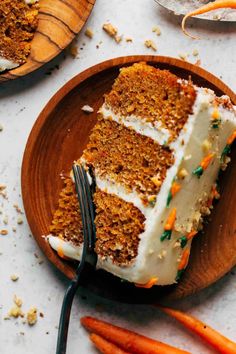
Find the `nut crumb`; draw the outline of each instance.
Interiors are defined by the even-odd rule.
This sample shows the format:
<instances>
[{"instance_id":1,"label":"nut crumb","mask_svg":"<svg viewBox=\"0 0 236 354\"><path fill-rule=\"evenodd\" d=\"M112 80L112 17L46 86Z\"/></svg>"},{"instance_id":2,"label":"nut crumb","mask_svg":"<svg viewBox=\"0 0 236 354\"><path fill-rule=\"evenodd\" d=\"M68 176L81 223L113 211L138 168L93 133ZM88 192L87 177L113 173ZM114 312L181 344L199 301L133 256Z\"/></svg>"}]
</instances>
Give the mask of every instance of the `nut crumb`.
<instances>
[{"instance_id":1,"label":"nut crumb","mask_svg":"<svg viewBox=\"0 0 236 354\"><path fill-rule=\"evenodd\" d=\"M8 235L8 231L6 229L2 229L0 232L1 235Z\"/></svg>"},{"instance_id":2,"label":"nut crumb","mask_svg":"<svg viewBox=\"0 0 236 354\"><path fill-rule=\"evenodd\" d=\"M22 217L18 217L17 220L17 224L21 225L22 223L23 225L23 221Z\"/></svg>"},{"instance_id":3,"label":"nut crumb","mask_svg":"<svg viewBox=\"0 0 236 354\"><path fill-rule=\"evenodd\" d=\"M196 49L194 49L192 53L194 57L195 56L198 56L199 55L199 51Z\"/></svg>"},{"instance_id":4,"label":"nut crumb","mask_svg":"<svg viewBox=\"0 0 236 354\"><path fill-rule=\"evenodd\" d=\"M118 31L116 27L114 27L111 23L107 23L102 25L104 26L102 27L103 29L109 36L114 38L117 35Z\"/></svg>"},{"instance_id":5,"label":"nut crumb","mask_svg":"<svg viewBox=\"0 0 236 354\"><path fill-rule=\"evenodd\" d=\"M187 53L179 53L179 55L178 55L180 59L181 59L185 61L187 61L188 55Z\"/></svg>"},{"instance_id":6,"label":"nut crumb","mask_svg":"<svg viewBox=\"0 0 236 354\"><path fill-rule=\"evenodd\" d=\"M127 37L126 39L125 37L126 42L133 42L133 39L131 37Z\"/></svg>"},{"instance_id":7,"label":"nut crumb","mask_svg":"<svg viewBox=\"0 0 236 354\"><path fill-rule=\"evenodd\" d=\"M24 214L22 210L21 209L18 204L14 203L16 204L13 204L13 206L17 212L17 213L22 214Z\"/></svg>"},{"instance_id":8,"label":"nut crumb","mask_svg":"<svg viewBox=\"0 0 236 354\"><path fill-rule=\"evenodd\" d=\"M3 219L3 223L6 225L8 225L8 216L5 216Z\"/></svg>"},{"instance_id":9,"label":"nut crumb","mask_svg":"<svg viewBox=\"0 0 236 354\"><path fill-rule=\"evenodd\" d=\"M92 39L94 34L91 28L88 27L85 31L85 35L89 38Z\"/></svg>"},{"instance_id":10,"label":"nut crumb","mask_svg":"<svg viewBox=\"0 0 236 354\"><path fill-rule=\"evenodd\" d=\"M144 43L146 47L152 49L153 51L157 51L157 48L155 44L152 40L146 40Z\"/></svg>"},{"instance_id":11,"label":"nut crumb","mask_svg":"<svg viewBox=\"0 0 236 354\"><path fill-rule=\"evenodd\" d=\"M152 32L156 33L156 35L160 36L161 34L161 32L160 27L156 26L152 28Z\"/></svg>"},{"instance_id":12,"label":"nut crumb","mask_svg":"<svg viewBox=\"0 0 236 354\"><path fill-rule=\"evenodd\" d=\"M13 306L10 310L8 314L9 317L13 317L16 318L20 317L24 317L24 313L22 312L21 308L17 306ZM7 316L6 319L8 319Z\"/></svg>"},{"instance_id":13,"label":"nut crumb","mask_svg":"<svg viewBox=\"0 0 236 354\"><path fill-rule=\"evenodd\" d=\"M117 44L118 43L119 44L122 40L122 36L120 36L116 35L115 37L114 35L114 38Z\"/></svg>"},{"instance_id":14,"label":"nut crumb","mask_svg":"<svg viewBox=\"0 0 236 354\"><path fill-rule=\"evenodd\" d=\"M11 278L11 280L15 282L16 281L19 279L19 276L15 274L12 274L10 278Z\"/></svg>"},{"instance_id":15,"label":"nut crumb","mask_svg":"<svg viewBox=\"0 0 236 354\"><path fill-rule=\"evenodd\" d=\"M94 110L91 106L87 105L85 105L80 109L83 111L87 113L93 113L94 111Z\"/></svg>"},{"instance_id":16,"label":"nut crumb","mask_svg":"<svg viewBox=\"0 0 236 354\"><path fill-rule=\"evenodd\" d=\"M16 305L16 306L21 307L23 302L22 299L21 299L15 295L14 296L13 300Z\"/></svg>"},{"instance_id":17,"label":"nut crumb","mask_svg":"<svg viewBox=\"0 0 236 354\"><path fill-rule=\"evenodd\" d=\"M31 307L29 311L27 313L27 321L30 326L33 326L37 321L37 308L33 307Z\"/></svg>"}]
</instances>

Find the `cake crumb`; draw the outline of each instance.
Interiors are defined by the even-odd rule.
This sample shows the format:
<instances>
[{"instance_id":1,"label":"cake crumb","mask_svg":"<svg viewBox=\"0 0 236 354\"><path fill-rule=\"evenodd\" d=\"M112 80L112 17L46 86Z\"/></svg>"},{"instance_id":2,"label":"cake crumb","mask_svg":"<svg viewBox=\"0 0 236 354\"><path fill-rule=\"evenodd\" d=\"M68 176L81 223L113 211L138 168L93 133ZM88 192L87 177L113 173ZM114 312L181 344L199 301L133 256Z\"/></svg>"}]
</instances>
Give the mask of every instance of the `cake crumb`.
<instances>
[{"instance_id":1,"label":"cake crumb","mask_svg":"<svg viewBox=\"0 0 236 354\"><path fill-rule=\"evenodd\" d=\"M118 43L119 44L122 40L122 36L118 35L120 36L117 35L115 36L114 37L114 38L117 44Z\"/></svg>"},{"instance_id":2,"label":"cake crumb","mask_svg":"<svg viewBox=\"0 0 236 354\"><path fill-rule=\"evenodd\" d=\"M199 66L201 66L201 60L199 58L194 64L194 65Z\"/></svg>"},{"instance_id":3,"label":"cake crumb","mask_svg":"<svg viewBox=\"0 0 236 354\"><path fill-rule=\"evenodd\" d=\"M17 220L17 224L21 225L22 223L23 225L23 221L22 217L18 217Z\"/></svg>"},{"instance_id":4,"label":"cake crumb","mask_svg":"<svg viewBox=\"0 0 236 354\"><path fill-rule=\"evenodd\" d=\"M15 274L12 274L10 278L11 278L11 280L15 282L16 281L19 279L19 276Z\"/></svg>"},{"instance_id":5,"label":"cake crumb","mask_svg":"<svg viewBox=\"0 0 236 354\"><path fill-rule=\"evenodd\" d=\"M146 40L144 43L146 47L152 49L153 51L157 51L157 48L155 44L152 40Z\"/></svg>"},{"instance_id":6,"label":"cake crumb","mask_svg":"<svg viewBox=\"0 0 236 354\"><path fill-rule=\"evenodd\" d=\"M80 109L83 111L87 113L93 113L94 111L94 110L91 106L87 105L85 105Z\"/></svg>"},{"instance_id":7,"label":"cake crumb","mask_svg":"<svg viewBox=\"0 0 236 354\"><path fill-rule=\"evenodd\" d=\"M8 231L6 229L2 229L0 232L0 234L6 236L4 235L8 235Z\"/></svg>"},{"instance_id":8,"label":"cake crumb","mask_svg":"<svg viewBox=\"0 0 236 354\"><path fill-rule=\"evenodd\" d=\"M37 321L37 308L33 307L31 307L29 311L27 313L27 323L31 326L33 326Z\"/></svg>"},{"instance_id":9,"label":"cake crumb","mask_svg":"<svg viewBox=\"0 0 236 354\"><path fill-rule=\"evenodd\" d=\"M110 23L106 23L102 25L104 26L102 27L105 32L111 37L113 38L117 35L118 31L116 27L115 27Z\"/></svg>"},{"instance_id":10,"label":"cake crumb","mask_svg":"<svg viewBox=\"0 0 236 354\"><path fill-rule=\"evenodd\" d=\"M125 37L126 42L133 42L133 39L131 37L127 37L126 39Z\"/></svg>"},{"instance_id":11,"label":"cake crumb","mask_svg":"<svg viewBox=\"0 0 236 354\"><path fill-rule=\"evenodd\" d=\"M2 130L4 129L2 124L0 122L0 132L4 131Z\"/></svg>"},{"instance_id":12,"label":"cake crumb","mask_svg":"<svg viewBox=\"0 0 236 354\"><path fill-rule=\"evenodd\" d=\"M15 232L16 232L17 228L16 230L16 227L12 227L12 231Z\"/></svg>"},{"instance_id":13,"label":"cake crumb","mask_svg":"<svg viewBox=\"0 0 236 354\"><path fill-rule=\"evenodd\" d=\"M89 38L92 39L94 35L94 34L91 28L88 27L85 31L85 35Z\"/></svg>"},{"instance_id":14,"label":"cake crumb","mask_svg":"<svg viewBox=\"0 0 236 354\"><path fill-rule=\"evenodd\" d=\"M180 241L176 241L174 245L173 246L174 249L177 248L181 247L181 245Z\"/></svg>"},{"instance_id":15,"label":"cake crumb","mask_svg":"<svg viewBox=\"0 0 236 354\"><path fill-rule=\"evenodd\" d=\"M194 57L195 56L198 56L199 54L198 50L196 49L194 49L192 53Z\"/></svg>"},{"instance_id":16,"label":"cake crumb","mask_svg":"<svg viewBox=\"0 0 236 354\"><path fill-rule=\"evenodd\" d=\"M160 36L161 34L161 32L160 27L156 26L152 28L152 32L156 33L156 35Z\"/></svg>"}]
</instances>

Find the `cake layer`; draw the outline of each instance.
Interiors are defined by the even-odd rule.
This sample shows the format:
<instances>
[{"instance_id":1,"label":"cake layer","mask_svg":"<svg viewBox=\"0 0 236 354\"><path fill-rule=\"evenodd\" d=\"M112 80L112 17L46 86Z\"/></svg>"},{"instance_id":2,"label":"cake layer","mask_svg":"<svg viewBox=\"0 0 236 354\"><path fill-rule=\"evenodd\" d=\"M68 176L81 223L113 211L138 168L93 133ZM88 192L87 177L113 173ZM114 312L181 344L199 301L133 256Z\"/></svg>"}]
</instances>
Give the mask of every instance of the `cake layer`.
<instances>
[{"instance_id":1,"label":"cake layer","mask_svg":"<svg viewBox=\"0 0 236 354\"><path fill-rule=\"evenodd\" d=\"M24 63L30 51L30 43L32 39L38 23L37 19L38 11L38 5L36 4L37 0L28 1L22 0L1 0L0 5L0 16L1 20L0 33L0 71L14 68Z\"/></svg>"},{"instance_id":2,"label":"cake layer","mask_svg":"<svg viewBox=\"0 0 236 354\"><path fill-rule=\"evenodd\" d=\"M153 127L158 126L168 130L172 139L176 138L183 127L192 111L192 107L196 96L195 90L192 83L180 80L174 75L168 71L164 70L160 70L143 63L137 63L130 67L122 68L118 77L112 87L112 91L105 96L105 107L110 108L117 114L127 117L134 115L142 119L143 121L151 123Z\"/></svg>"},{"instance_id":3,"label":"cake layer","mask_svg":"<svg viewBox=\"0 0 236 354\"><path fill-rule=\"evenodd\" d=\"M95 170L95 174L101 178L107 178L112 182L121 185L126 188L128 192L135 190L146 205L149 202L153 204L156 196L166 175L168 168L173 164L174 160L171 150L167 147L160 145L151 139L135 132L135 131L108 119L104 120L101 115L93 130L87 147L83 154L82 159Z\"/></svg>"}]
</instances>

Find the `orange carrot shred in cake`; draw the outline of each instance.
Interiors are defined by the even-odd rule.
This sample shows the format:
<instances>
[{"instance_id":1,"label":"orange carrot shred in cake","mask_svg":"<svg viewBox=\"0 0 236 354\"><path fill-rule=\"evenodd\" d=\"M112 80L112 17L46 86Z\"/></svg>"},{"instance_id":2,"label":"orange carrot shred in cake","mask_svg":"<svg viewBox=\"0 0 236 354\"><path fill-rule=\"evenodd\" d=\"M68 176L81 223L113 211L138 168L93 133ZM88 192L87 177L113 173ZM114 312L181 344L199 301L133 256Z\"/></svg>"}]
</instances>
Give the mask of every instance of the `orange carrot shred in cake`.
<instances>
[{"instance_id":1,"label":"orange carrot shred in cake","mask_svg":"<svg viewBox=\"0 0 236 354\"><path fill-rule=\"evenodd\" d=\"M29 55L31 47L31 42L38 24L38 0L0 0L0 17L1 21L0 30L0 72L5 70L14 68L26 62L27 56Z\"/></svg>"},{"instance_id":2,"label":"orange carrot shred in cake","mask_svg":"<svg viewBox=\"0 0 236 354\"><path fill-rule=\"evenodd\" d=\"M129 67L122 68L111 89L105 96L104 102L97 115L97 121L90 134L87 145L77 163L83 165L89 176L95 182L96 186L93 197L95 208L96 243L95 250L98 256L98 267L134 284L138 287L149 289L153 286L172 284L179 280L188 262L192 239L202 225L202 217L209 212L209 199L213 197L212 187L216 182L218 174L233 141L236 124L235 110L227 96L217 98L212 90L195 86L190 80L182 79L169 72L144 63L137 63ZM50 245L62 255L80 261L83 241L81 218L73 180L66 177L64 188L60 194L58 207L54 214L48 237ZM212 114L216 106L219 113L220 123L215 128L212 124Z\"/></svg>"}]
</instances>

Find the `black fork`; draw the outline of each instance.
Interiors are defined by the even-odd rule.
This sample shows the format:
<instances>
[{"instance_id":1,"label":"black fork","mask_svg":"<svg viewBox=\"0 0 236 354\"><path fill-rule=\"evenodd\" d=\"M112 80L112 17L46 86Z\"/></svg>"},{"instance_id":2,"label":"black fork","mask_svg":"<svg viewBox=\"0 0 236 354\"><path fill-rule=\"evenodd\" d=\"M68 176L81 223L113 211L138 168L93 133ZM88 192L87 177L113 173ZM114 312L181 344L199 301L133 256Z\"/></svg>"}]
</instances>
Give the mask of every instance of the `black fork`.
<instances>
[{"instance_id":1,"label":"black fork","mask_svg":"<svg viewBox=\"0 0 236 354\"><path fill-rule=\"evenodd\" d=\"M82 275L86 274L86 278L89 278L88 273L94 270L97 262L97 256L94 250L95 245L96 233L94 220L95 216L94 206L92 196L95 187L93 182L91 186L90 186L85 169L81 165L73 164L73 172L76 190L78 198L83 228L83 237L84 239L81 260L76 270L76 275L71 281L66 291L62 305L58 333L56 354L65 354L66 352L69 323L71 309L74 297L77 290L84 280Z\"/></svg>"}]
</instances>

